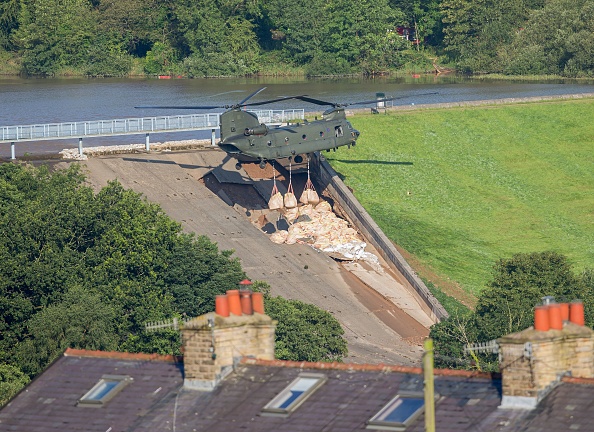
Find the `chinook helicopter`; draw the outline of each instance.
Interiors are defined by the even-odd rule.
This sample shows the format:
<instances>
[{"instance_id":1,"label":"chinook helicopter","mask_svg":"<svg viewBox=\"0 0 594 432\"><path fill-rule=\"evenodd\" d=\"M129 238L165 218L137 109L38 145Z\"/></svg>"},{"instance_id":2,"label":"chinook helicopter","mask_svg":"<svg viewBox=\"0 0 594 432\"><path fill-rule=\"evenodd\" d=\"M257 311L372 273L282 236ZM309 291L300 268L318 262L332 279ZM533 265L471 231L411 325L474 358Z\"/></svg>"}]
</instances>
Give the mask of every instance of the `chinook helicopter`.
<instances>
[{"instance_id":1,"label":"chinook helicopter","mask_svg":"<svg viewBox=\"0 0 594 432\"><path fill-rule=\"evenodd\" d=\"M266 88L261 88L235 105L217 106L144 106L135 108L175 109L210 109L223 108L228 109L220 117L220 140L217 145L228 154L238 160L236 168L240 170L242 163L259 163L261 169L265 168L267 161L287 158L297 163L303 162L303 156L318 151L336 149L341 146L355 145L360 133L346 119L344 108L351 105L362 105L393 100L397 98L388 98L345 104L341 104L324 101L306 96L288 96L260 102L246 102ZM241 109L245 107L268 104L289 99L296 99L323 106L331 106L322 115L322 120L306 121L286 126L271 127L260 122L256 114Z\"/></svg>"}]
</instances>

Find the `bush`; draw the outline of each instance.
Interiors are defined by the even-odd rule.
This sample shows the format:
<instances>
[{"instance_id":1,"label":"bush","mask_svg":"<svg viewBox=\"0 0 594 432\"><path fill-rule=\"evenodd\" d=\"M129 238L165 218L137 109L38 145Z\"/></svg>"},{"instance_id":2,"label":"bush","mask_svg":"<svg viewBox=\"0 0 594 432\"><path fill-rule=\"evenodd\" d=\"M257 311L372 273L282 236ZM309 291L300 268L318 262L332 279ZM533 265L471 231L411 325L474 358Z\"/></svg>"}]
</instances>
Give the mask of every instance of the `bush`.
<instances>
[{"instance_id":1,"label":"bush","mask_svg":"<svg viewBox=\"0 0 594 432\"><path fill-rule=\"evenodd\" d=\"M346 60L331 53L317 53L305 67L307 77L324 76L330 76L343 75L351 73L351 69L350 66Z\"/></svg>"},{"instance_id":2,"label":"bush","mask_svg":"<svg viewBox=\"0 0 594 432\"><path fill-rule=\"evenodd\" d=\"M213 77L236 76L244 76L256 73L258 69L256 62L238 56L234 56L228 53L211 52L204 54L194 54L185 59L183 65L183 70L188 77Z\"/></svg>"}]
</instances>

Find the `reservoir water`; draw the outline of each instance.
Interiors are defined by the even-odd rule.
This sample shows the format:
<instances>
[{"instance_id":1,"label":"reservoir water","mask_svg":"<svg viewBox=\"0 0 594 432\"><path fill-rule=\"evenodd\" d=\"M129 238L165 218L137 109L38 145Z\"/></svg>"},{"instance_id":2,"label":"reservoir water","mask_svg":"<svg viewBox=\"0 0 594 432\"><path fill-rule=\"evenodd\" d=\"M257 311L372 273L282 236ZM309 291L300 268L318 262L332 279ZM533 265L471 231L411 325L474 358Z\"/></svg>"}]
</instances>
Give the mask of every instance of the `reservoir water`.
<instances>
[{"instance_id":1,"label":"reservoir water","mask_svg":"<svg viewBox=\"0 0 594 432\"><path fill-rule=\"evenodd\" d=\"M446 75L437 77L433 76L367 79L359 78L330 79L280 78L187 79L40 79L0 78L0 126L23 125L105 119L145 117L160 115L191 114L186 110L137 110L134 105L229 105L240 101L259 88L266 87L265 91L252 98L253 102L293 95L305 95L332 102L348 103L375 99L375 93L385 93L387 97L399 97L393 105L428 104L493 99L559 95L564 94L594 93L594 81L507 81L485 80ZM22 143L17 146L17 157L25 153L54 153L64 148L75 148L78 140L67 140L62 142L43 141L38 143ZM144 142L144 137L140 135L86 140L85 146ZM288 100L268 106L272 109L303 108L307 111L320 111L322 107L295 100ZM208 138L210 133L150 136L152 142L175 139ZM9 144L0 145L0 158L10 154Z\"/></svg>"}]
</instances>

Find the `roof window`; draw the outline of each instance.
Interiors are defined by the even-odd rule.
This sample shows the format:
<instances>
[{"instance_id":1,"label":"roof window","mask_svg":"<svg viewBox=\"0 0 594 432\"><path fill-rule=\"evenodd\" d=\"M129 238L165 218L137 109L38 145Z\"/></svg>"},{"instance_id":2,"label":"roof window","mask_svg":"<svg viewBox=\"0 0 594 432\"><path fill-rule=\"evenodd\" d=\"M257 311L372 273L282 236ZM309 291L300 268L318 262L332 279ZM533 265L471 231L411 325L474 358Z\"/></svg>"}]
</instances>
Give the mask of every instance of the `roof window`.
<instances>
[{"instance_id":1,"label":"roof window","mask_svg":"<svg viewBox=\"0 0 594 432\"><path fill-rule=\"evenodd\" d=\"M128 384L133 381L132 377L120 375L103 375L101 379L79 400L77 406L101 407L101 406L109 401L123 389Z\"/></svg>"},{"instance_id":2,"label":"roof window","mask_svg":"<svg viewBox=\"0 0 594 432\"><path fill-rule=\"evenodd\" d=\"M263 415L270 415L287 416L296 409L328 379L324 374L302 373L294 380L263 408Z\"/></svg>"},{"instance_id":3,"label":"roof window","mask_svg":"<svg viewBox=\"0 0 594 432\"><path fill-rule=\"evenodd\" d=\"M400 394L395 397L386 405L373 417L368 422L367 429L383 430L402 431L418 417L424 412L424 398L422 394Z\"/></svg>"}]
</instances>

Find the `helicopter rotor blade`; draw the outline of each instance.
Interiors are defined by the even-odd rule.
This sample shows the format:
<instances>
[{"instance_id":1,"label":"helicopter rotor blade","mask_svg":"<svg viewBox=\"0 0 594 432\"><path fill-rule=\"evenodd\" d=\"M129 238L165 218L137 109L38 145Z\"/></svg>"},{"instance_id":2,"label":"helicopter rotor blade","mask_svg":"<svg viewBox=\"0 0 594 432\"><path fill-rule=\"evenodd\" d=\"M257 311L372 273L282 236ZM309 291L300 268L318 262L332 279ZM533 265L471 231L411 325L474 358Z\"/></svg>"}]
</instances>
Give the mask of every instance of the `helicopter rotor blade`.
<instances>
[{"instance_id":1,"label":"helicopter rotor blade","mask_svg":"<svg viewBox=\"0 0 594 432\"><path fill-rule=\"evenodd\" d=\"M286 97L282 97L275 99L258 102L249 103L245 104L241 104L237 105L237 107L256 106L263 105L276 102L292 99L297 99L300 97L296 96L284 96Z\"/></svg>"},{"instance_id":2,"label":"helicopter rotor blade","mask_svg":"<svg viewBox=\"0 0 594 432\"><path fill-rule=\"evenodd\" d=\"M192 109L196 110L209 109L227 108L227 106L136 106L133 108L140 109L181 109L185 110Z\"/></svg>"},{"instance_id":3,"label":"helicopter rotor blade","mask_svg":"<svg viewBox=\"0 0 594 432\"><path fill-rule=\"evenodd\" d=\"M305 96L297 96L294 98L300 100L318 105L338 107L344 107L352 105L359 105L374 104L379 102L383 102L390 101L398 99L402 99L411 97L438 94L437 92L431 92L429 93L425 93L413 95L401 96L386 98L363 101L356 102L350 103L337 103L325 101Z\"/></svg>"},{"instance_id":4,"label":"helicopter rotor blade","mask_svg":"<svg viewBox=\"0 0 594 432\"><path fill-rule=\"evenodd\" d=\"M300 100L314 104L319 105L326 106L330 105L331 106L338 106L338 104L331 102L324 101L306 96L302 96L296 96L293 98Z\"/></svg>"},{"instance_id":5,"label":"helicopter rotor blade","mask_svg":"<svg viewBox=\"0 0 594 432\"><path fill-rule=\"evenodd\" d=\"M240 102L236 105L239 106L246 106L245 103L246 102L254 96L266 89L266 87L262 87L245 98Z\"/></svg>"}]
</instances>

